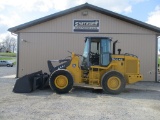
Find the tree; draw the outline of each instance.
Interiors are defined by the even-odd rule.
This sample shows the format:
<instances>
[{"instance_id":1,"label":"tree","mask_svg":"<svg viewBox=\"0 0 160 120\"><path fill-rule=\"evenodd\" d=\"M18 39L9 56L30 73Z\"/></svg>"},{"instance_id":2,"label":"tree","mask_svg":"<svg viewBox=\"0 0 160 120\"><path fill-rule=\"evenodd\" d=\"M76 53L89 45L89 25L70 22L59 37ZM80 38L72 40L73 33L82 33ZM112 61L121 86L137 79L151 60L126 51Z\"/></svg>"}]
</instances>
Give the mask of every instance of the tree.
<instances>
[{"instance_id":1,"label":"tree","mask_svg":"<svg viewBox=\"0 0 160 120\"><path fill-rule=\"evenodd\" d=\"M5 47L6 48L6 52L15 52L15 49L17 45L17 42L15 38L8 35L3 39L4 48Z\"/></svg>"},{"instance_id":2,"label":"tree","mask_svg":"<svg viewBox=\"0 0 160 120\"><path fill-rule=\"evenodd\" d=\"M11 42L12 50L13 54L15 51L16 45L17 47L17 42L15 38L13 37L11 37Z\"/></svg>"},{"instance_id":3,"label":"tree","mask_svg":"<svg viewBox=\"0 0 160 120\"><path fill-rule=\"evenodd\" d=\"M2 42L0 44L0 52L5 52L6 48L4 46Z\"/></svg>"}]
</instances>

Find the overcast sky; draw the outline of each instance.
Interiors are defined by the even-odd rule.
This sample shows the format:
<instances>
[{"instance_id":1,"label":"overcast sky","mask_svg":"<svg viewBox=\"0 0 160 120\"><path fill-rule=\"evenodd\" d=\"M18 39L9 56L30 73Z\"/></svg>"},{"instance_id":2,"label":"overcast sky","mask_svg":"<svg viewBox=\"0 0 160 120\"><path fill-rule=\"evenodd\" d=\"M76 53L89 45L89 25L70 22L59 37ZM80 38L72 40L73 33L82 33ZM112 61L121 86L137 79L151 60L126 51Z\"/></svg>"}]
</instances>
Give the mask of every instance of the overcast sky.
<instances>
[{"instance_id":1,"label":"overcast sky","mask_svg":"<svg viewBox=\"0 0 160 120\"><path fill-rule=\"evenodd\" d=\"M90 4L96 5L96 6L113 11L138 20L160 27L160 0L0 0L0 39L2 39L6 36L7 32L7 29L26 22L49 15L66 9L72 7L88 2Z\"/></svg>"}]
</instances>

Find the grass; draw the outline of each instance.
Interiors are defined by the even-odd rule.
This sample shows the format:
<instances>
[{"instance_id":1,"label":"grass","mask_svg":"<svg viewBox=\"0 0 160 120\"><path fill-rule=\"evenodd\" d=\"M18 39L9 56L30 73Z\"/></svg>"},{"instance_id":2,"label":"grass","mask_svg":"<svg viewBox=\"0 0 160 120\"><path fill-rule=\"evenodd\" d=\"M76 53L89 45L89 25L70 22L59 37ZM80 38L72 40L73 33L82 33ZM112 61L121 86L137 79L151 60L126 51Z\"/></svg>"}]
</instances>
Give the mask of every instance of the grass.
<instances>
[{"instance_id":1,"label":"grass","mask_svg":"<svg viewBox=\"0 0 160 120\"><path fill-rule=\"evenodd\" d=\"M0 57L0 60L14 60L16 58L6 57Z\"/></svg>"},{"instance_id":2,"label":"grass","mask_svg":"<svg viewBox=\"0 0 160 120\"><path fill-rule=\"evenodd\" d=\"M158 58L158 63L160 66L160 58Z\"/></svg>"},{"instance_id":3,"label":"grass","mask_svg":"<svg viewBox=\"0 0 160 120\"><path fill-rule=\"evenodd\" d=\"M4 60L13 61L15 65L16 63L16 53L0 53L0 60Z\"/></svg>"},{"instance_id":4,"label":"grass","mask_svg":"<svg viewBox=\"0 0 160 120\"><path fill-rule=\"evenodd\" d=\"M11 57L16 57L16 53L0 53L0 56L4 56Z\"/></svg>"}]
</instances>

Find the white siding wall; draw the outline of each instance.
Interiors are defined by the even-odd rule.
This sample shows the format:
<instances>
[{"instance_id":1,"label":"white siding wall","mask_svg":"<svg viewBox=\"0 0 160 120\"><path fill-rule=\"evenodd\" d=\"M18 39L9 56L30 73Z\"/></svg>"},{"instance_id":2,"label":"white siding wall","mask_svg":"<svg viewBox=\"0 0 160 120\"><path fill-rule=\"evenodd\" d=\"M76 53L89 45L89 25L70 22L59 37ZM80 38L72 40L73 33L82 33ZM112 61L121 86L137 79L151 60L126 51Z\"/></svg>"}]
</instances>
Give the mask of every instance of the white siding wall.
<instances>
[{"instance_id":1,"label":"white siding wall","mask_svg":"<svg viewBox=\"0 0 160 120\"><path fill-rule=\"evenodd\" d=\"M115 40L119 40L120 43L117 44L117 48L121 48L123 53L131 53L136 55L140 58L141 62L141 71L144 76L145 81L155 81L155 52L156 36L154 32L132 24L123 21L101 14L94 11L88 10L88 16L82 16L81 12L84 10L82 10L77 12L43 23L20 31L20 43L19 56L20 54L19 61L19 77L39 70L43 70L44 72L48 72L47 60L52 59L61 59L65 57L71 55L66 51L73 51L80 54L83 52L84 38L86 36L106 36L111 37ZM75 34L72 31L72 25L73 19L100 19L100 30L99 34L91 34L87 33ZM29 42L22 42L21 39L28 41ZM125 34L118 34L123 33ZM152 74L149 73L152 72Z\"/></svg>"}]
</instances>

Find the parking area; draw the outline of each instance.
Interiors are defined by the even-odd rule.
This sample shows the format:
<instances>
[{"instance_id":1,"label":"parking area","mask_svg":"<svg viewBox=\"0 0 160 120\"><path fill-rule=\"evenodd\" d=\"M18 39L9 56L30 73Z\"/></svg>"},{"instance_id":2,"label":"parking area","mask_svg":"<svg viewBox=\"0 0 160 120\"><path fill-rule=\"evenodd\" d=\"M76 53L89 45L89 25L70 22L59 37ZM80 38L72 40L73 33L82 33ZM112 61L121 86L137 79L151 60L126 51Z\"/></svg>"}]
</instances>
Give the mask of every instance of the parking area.
<instances>
[{"instance_id":1,"label":"parking area","mask_svg":"<svg viewBox=\"0 0 160 120\"><path fill-rule=\"evenodd\" d=\"M15 77L16 67L0 67L0 120L59 120L109 120L109 119L113 120L117 119L134 120L158 120L160 116L160 83L148 82L141 82L131 85L127 85L127 86L124 92L118 95L114 95L104 94L101 90L97 91L90 89L74 88L70 93L61 95L57 94L49 89L43 90L37 90L31 93L19 94L13 93L12 90L16 80Z\"/></svg>"}]
</instances>

